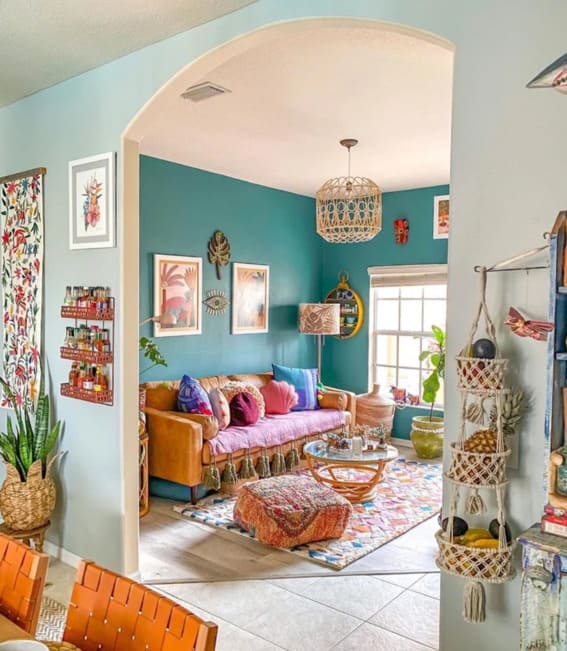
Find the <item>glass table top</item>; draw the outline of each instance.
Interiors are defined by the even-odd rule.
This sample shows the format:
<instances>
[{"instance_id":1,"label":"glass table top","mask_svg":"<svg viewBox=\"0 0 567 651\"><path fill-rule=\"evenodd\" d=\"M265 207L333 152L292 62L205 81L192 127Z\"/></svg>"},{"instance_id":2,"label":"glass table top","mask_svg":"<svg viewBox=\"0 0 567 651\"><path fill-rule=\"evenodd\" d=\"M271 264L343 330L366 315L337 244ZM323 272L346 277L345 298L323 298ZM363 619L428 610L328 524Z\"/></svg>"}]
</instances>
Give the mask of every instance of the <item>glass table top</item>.
<instances>
[{"instance_id":1,"label":"glass table top","mask_svg":"<svg viewBox=\"0 0 567 651\"><path fill-rule=\"evenodd\" d=\"M388 446L384 449L363 452L355 455L351 450L339 450L335 448L328 448L327 443L322 440L316 440L308 443L303 447L303 452L310 455L316 459L328 461L334 461L351 462L359 464L370 463L375 463L379 461L390 461L394 459L398 456L398 450L392 446Z\"/></svg>"}]
</instances>

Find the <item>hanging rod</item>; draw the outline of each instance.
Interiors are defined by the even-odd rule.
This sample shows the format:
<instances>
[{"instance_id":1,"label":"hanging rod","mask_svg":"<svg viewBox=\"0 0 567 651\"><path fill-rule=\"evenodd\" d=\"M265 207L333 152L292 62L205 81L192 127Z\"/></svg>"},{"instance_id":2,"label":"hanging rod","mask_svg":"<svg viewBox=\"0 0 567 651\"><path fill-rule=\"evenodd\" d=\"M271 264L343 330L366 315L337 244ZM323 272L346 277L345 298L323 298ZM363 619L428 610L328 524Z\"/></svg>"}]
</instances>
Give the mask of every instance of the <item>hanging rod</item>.
<instances>
[{"instance_id":1,"label":"hanging rod","mask_svg":"<svg viewBox=\"0 0 567 651\"><path fill-rule=\"evenodd\" d=\"M515 271L525 271L549 268L549 265L530 266L508 267L508 265L518 262L527 258L532 257L550 248L548 243L542 246L535 248L512 257L497 263L491 266L486 268L486 272ZM483 266L477 265L473 268L475 272L480 272ZM545 233L543 237L547 237Z\"/></svg>"},{"instance_id":2,"label":"hanging rod","mask_svg":"<svg viewBox=\"0 0 567 651\"><path fill-rule=\"evenodd\" d=\"M36 168L13 174L1 177L0 178L0 185L8 182L15 181L32 176L35 176L36 174L45 175L48 173L45 167Z\"/></svg>"}]
</instances>

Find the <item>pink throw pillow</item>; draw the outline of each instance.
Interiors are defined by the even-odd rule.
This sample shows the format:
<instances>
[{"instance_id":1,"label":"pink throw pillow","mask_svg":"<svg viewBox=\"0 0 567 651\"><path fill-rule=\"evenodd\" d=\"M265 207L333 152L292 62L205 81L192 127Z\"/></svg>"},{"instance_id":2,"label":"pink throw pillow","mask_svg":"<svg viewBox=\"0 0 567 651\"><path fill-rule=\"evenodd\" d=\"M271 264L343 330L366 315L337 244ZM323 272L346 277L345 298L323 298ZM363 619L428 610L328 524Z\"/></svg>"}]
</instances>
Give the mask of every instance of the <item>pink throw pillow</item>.
<instances>
[{"instance_id":1,"label":"pink throw pillow","mask_svg":"<svg viewBox=\"0 0 567 651\"><path fill-rule=\"evenodd\" d=\"M290 412L291 408L295 406L298 402L298 396L293 386L284 381L279 381L271 380L260 389L265 402L266 413L271 414L285 414Z\"/></svg>"},{"instance_id":2,"label":"pink throw pillow","mask_svg":"<svg viewBox=\"0 0 567 651\"><path fill-rule=\"evenodd\" d=\"M237 426L245 426L255 424L259 418L259 409L256 399L250 394L242 391L234 396L230 403L230 411L231 417L230 424Z\"/></svg>"},{"instance_id":3,"label":"pink throw pillow","mask_svg":"<svg viewBox=\"0 0 567 651\"><path fill-rule=\"evenodd\" d=\"M214 388L209 393L209 398L214 415L218 422L219 430L224 430L230 425L230 409L229 404L224 394L220 388Z\"/></svg>"}]
</instances>

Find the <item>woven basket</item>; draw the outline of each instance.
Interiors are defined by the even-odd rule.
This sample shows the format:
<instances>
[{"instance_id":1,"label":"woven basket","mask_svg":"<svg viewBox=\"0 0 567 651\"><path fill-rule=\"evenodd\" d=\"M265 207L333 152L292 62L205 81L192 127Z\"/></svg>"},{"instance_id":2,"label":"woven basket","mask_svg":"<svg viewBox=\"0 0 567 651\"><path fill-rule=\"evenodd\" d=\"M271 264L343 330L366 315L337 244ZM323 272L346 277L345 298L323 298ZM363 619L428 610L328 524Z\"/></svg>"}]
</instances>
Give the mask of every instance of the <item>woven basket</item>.
<instances>
[{"instance_id":1,"label":"woven basket","mask_svg":"<svg viewBox=\"0 0 567 651\"><path fill-rule=\"evenodd\" d=\"M488 392L503 389L504 374L507 368L508 360L504 358L486 359L461 356L457 356L457 376L458 388L476 392Z\"/></svg>"},{"instance_id":2,"label":"woven basket","mask_svg":"<svg viewBox=\"0 0 567 651\"><path fill-rule=\"evenodd\" d=\"M513 552L515 547L515 542L501 549L477 548L461 545L455 542L445 539L446 533L440 529L435 535L436 540L439 547L439 555L437 559L437 564L439 568L447 572L458 576L496 583L500 583L507 580L513 576L514 572L511 566Z\"/></svg>"},{"instance_id":3,"label":"woven basket","mask_svg":"<svg viewBox=\"0 0 567 651\"><path fill-rule=\"evenodd\" d=\"M7 526L18 531L25 531L39 527L47 523L55 507L56 499L56 491L54 483L49 475L49 469L54 458L47 467L46 478L42 478L42 465L40 460L36 460L30 467L26 482L21 481L18 471L12 464L6 464L6 478L0 489L0 511Z\"/></svg>"},{"instance_id":4,"label":"woven basket","mask_svg":"<svg viewBox=\"0 0 567 651\"><path fill-rule=\"evenodd\" d=\"M447 478L462 484L476 486L501 484L506 482L506 459L511 454L511 449L506 449L502 452L490 453L483 453L470 452L463 450L461 442L454 442L450 444L452 457L449 470L446 474Z\"/></svg>"}]
</instances>

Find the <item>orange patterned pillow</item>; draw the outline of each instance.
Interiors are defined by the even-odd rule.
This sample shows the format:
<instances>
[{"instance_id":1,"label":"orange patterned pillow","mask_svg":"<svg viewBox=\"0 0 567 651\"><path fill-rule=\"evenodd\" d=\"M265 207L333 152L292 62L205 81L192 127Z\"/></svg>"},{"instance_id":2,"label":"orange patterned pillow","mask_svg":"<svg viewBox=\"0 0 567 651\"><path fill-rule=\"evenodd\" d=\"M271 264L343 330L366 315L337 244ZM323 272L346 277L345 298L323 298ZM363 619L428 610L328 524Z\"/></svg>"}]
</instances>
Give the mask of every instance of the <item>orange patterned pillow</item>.
<instances>
[{"instance_id":1,"label":"orange patterned pillow","mask_svg":"<svg viewBox=\"0 0 567 651\"><path fill-rule=\"evenodd\" d=\"M234 381L230 381L221 387L221 389L229 405L233 397L239 393L250 393L258 406L259 414L259 418L263 418L265 415L265 404L264 399L258 388L251 384L243 382Z\"/></svg>"},{"instance_id":2,"label":"orange patterned pillow","mask_svg":"<svg viewBox=\"0 0 567 651\"><path fill-rule=\"evenodd\" d=\"M218 422L218 426L220 430L226 429L230 422L230 409L229 404L223 392L218 388L214 388L209 393L209 397L214 415Z\"/></svg>"}]
</instances>

